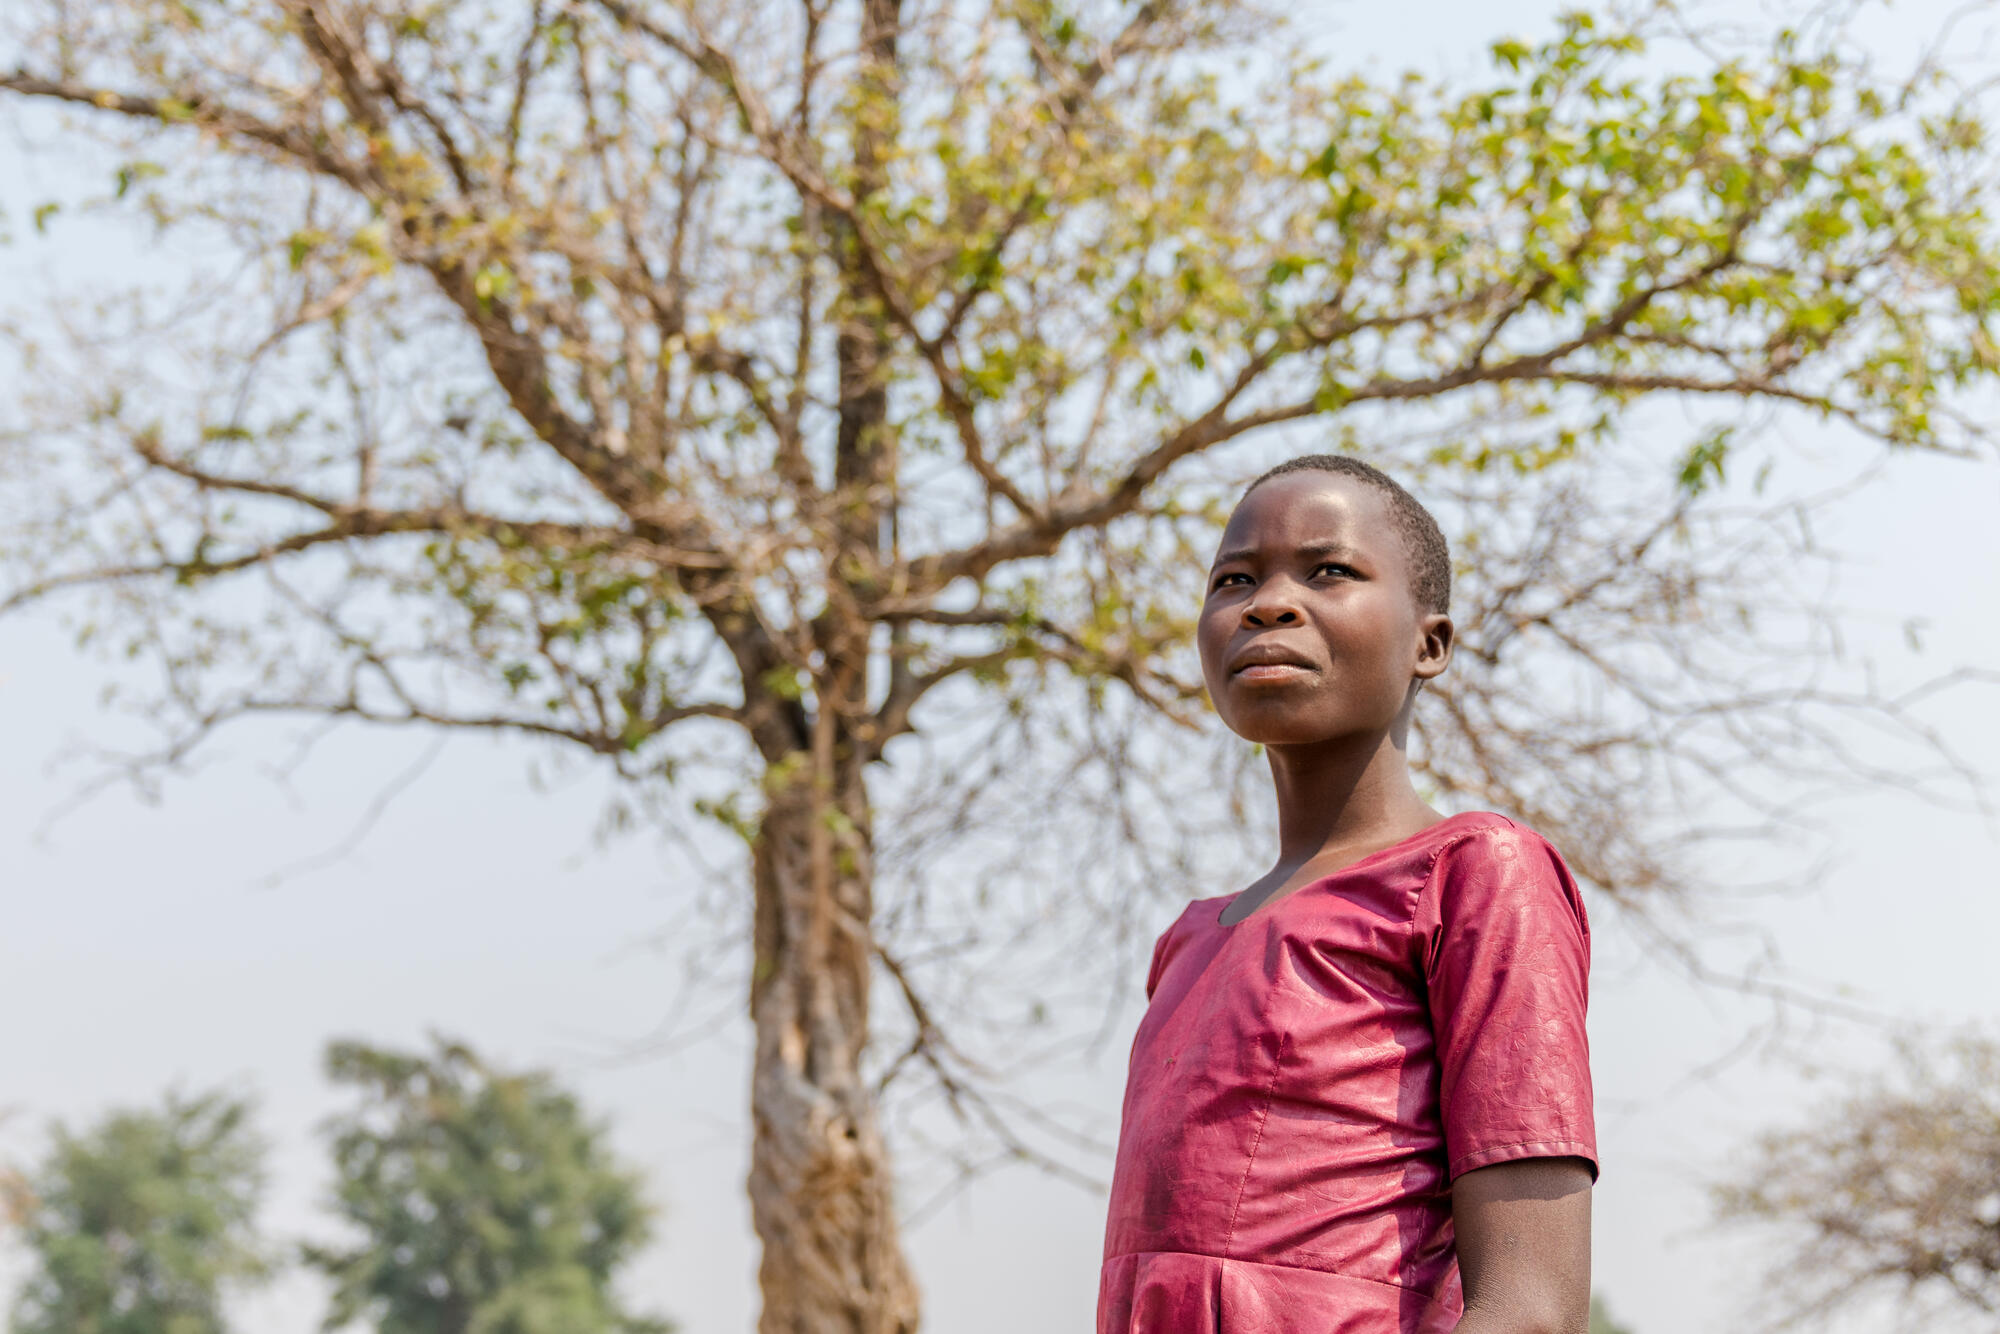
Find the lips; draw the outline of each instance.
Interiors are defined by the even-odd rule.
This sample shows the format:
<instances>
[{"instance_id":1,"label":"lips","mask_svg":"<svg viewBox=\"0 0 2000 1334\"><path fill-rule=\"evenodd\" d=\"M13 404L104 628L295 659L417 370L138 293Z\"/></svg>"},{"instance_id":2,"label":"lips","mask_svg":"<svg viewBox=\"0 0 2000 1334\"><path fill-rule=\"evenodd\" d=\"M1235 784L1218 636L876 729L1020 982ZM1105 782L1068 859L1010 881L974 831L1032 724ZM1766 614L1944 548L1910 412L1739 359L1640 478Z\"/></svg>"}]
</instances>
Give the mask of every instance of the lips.
<instances>
[{"instance_id":1,"label":"lips","mask_svg":"<svg viewBox=\"0 0 2000 1334\"><path fill-rule=\"evenodd\" d=\"M1316 665L1304 655L1277 645L1257 645L1253 644L1237 655L1229 664L1232 676L1254 679L1279 679L1296 673L1316 670Z\"/></svg>"}]
</instances>

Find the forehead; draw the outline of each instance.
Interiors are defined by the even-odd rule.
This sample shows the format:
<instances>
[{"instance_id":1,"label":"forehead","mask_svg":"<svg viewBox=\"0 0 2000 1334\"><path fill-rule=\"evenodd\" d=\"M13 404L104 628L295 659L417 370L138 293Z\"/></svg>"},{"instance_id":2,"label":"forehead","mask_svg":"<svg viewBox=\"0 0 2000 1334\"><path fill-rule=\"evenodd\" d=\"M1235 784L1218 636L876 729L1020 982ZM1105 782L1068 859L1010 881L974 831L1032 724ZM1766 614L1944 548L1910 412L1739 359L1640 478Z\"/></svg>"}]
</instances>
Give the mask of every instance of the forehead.
<instances>
[{"instance_id":1,"label":"forehead","mask_svg":"<svg viewBox=\"0 0 2000 1334\"><path fill-rule=\"evenodd\" d=\"M1387 499L1377 488L1341 474L1303 470L1270 479L1252 490L1238 505L1225 528L1217 553L1251 549L1267 555L1278 555L1309 545L1335 541L1368 556L1402 563L1403 545Z\"/></svg>"}]
</instances>

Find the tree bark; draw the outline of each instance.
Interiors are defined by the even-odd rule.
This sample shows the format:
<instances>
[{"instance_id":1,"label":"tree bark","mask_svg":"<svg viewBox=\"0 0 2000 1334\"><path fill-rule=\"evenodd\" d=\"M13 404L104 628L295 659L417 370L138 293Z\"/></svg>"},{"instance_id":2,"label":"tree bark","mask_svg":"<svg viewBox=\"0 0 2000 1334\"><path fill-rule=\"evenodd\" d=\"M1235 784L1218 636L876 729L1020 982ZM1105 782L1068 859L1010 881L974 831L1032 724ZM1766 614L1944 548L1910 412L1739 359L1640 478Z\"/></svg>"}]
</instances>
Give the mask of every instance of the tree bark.
<instances>
[{"instance_id":1,"label":"tree bark","mask_svg":"<svg viewBox=\"0 0 2000 1334\"><path fill-rule=\"evenodd\" d=\"M762 1244L760 1334L916 1334L920 1301L901 1246L890 1165L873 1090L863 1076L873 968L871 819L859 725L865 716L872 626L855 614L854 578L871 578L882 562L894 487L897 448L889 419L887 378L893 350L887 322L858 265L858 236L833 233L841 292L835 351L839 392L832 489L825 511L833 540L826 569L828 605L812 627L816 647L809 743L778 755L766 746L766 803L754 853L755 915L751 1006L756 1041L752 1088L753 1145L749 1187L754 1225ZM857 200L884 188L884 158L894 139L900 0L863 0L861 97L853 126Z\"/></svg>"},{"instance_id":2,"label":"tree bark","mask_svg":"<svg viewBox=\"0 0 2000 1334\"><path fill-rule=\"evenodd\" d=\"M872 969L868 927L872 893L865 782L851 760L840 764L833 718L822 712L811 752L794 753L772 767L767 805L755 848L755 949L751 1001L756 1043L752 1088L753 1143L749 1191L755 1228L762 1243L760 1334L913 1334L918 1327L919 1298L901 1247L887 1150L879 1128L876 1100L860 1068L868 1037L868 1000Z\"/></svg>"}]
</instances>

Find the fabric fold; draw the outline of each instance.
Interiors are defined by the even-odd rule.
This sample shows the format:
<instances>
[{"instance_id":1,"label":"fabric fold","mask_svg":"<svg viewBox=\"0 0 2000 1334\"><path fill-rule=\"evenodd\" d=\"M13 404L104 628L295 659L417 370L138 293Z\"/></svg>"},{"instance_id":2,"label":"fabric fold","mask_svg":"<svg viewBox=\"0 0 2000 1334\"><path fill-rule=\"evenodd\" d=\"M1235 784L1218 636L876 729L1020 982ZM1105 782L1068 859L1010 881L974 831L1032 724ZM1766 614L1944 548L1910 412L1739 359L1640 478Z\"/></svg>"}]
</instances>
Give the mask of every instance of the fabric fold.
<instances>
[{"instance_id":1,"label":"fabric fold","mask_svg":"<svg viewBox=\"0 0 2000 1334\"><path fill-rule=\"evenodd\" d=\"M1385 1334L1381 1316L1385 1302L1399 1311L1403 1329L1412 1334L1449 1334L1460 1316L1456 1290L1430 1297L1363 1278L1180 1252L1152 1252L1120 1256L1104 1263L1096 1334Z\"/></svg>"}]
</instances>

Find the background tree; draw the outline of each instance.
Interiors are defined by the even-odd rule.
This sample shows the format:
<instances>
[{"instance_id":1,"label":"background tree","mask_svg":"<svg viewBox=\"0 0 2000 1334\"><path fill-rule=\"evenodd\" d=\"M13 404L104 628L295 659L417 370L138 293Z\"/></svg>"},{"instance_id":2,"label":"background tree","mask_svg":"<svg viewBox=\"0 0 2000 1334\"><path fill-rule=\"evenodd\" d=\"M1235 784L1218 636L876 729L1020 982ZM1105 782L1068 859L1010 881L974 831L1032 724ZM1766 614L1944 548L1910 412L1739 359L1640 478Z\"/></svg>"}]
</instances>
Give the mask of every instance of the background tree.
<instances>
[{"instance_id":1,"label":"background tree","mask_svg":"<svg viewBox=\"0 0 2000 1334\"><path fill-rule=\"evenodd\" d=\"M364 1238L353 1249L308 1248L308 1260L335 1284L327 1329L366 1319L382 1334L665 1334L670 1324L623 1312L610 1288L616 1270L646 1241L649 1228L638 1177L611 1158L603 1127L589 1123L577 1103L545 1074L495 1072L464 1046L439 1039L430 1055L398 1053L346 1041L330 1044L325 1062L330 1077L360 1094L361 1103L332 1122L336 1213Z\"/></svg>"},{"instance_id":2,"label":"background tree","mask_svg":"<svg viewBox=\"0 0 2000 1334\"><path fill-rule=\"evenodd\" d=\"M25 1222L27 1213L32 1207L32 1197L26 1178L14 1164L0 1164L0 1227L15 1226ZM0 1113L0 1126L14 1115L13 1108Z\"/></svg>"},{"instance_id":3,"label":"background tree","mask_svg":"<svg viewBox=\"0 0 2000 1334\"><path fill-rule=\"evenodd\" d=\"M1186 870L1188 755L1149 720L1193 720L1186 633L1219 509L1288 423L1420 474L1461 540L1462 666L1422 713L1420 766L1439 801L1499 807L1540 825L1603 896L1639 909L1685 899L1702 837L1739 831L1675 814L1717 799L1788 817L1773 771L1877 772L1831 725L1844 709L1910 722L1900 702L1826 684L1776 531L1716 502L1755 407L1793 408L1894 447L1966 450L1976 438L1951 396L1994 370L1995 264L1983 198L1991 168L1979 120L1801 34L1674 78L1639 74L1640 34L1574 17L1546 45L1499 44L1491 77L1467 89L1328 74L1264 16L1226 5L584 0L47 0L9 6L13 96L79 109L61 151L93 131L113 146L106 207L187 239L184 300L62 304L76 341L24 339L35 394L10 440L5 609L68 594L82 635L157 666L160 745L120 770L148 784L233 720L272 715L522 733L601 758L652 798L704 810L745 838L753 1056L751 1193L767 1331L910 1331L919 1314L897 1227L878 1100L892 1080L940 1097L1011 1157L1032 1151L969 1052L1022 1026L959 947L1018 964L1026 932L1080 906L1094 944L1119 941L1134 873ZM1636 403L1679 401L1699 426L1672 460L1620 452ZM964 867L979 841L1034 828L1003 901ZM1607 467L1644 479L1607 506L1593 485ZM878 969L902 1013L870 1017Z\"/></svg>"},{"instance_id":4,"label":"background tree","mask_svg":"<svg viewBox=\"0 0 2000 1334\"><path fill-rule=\"evenodd\" d=\"M1967 1032L1946 1043L1901 1042L1894 1072L1862 1082L1806 1125L1771 1130L1736 1166L1737 1177L1715 1191L1724 1219L1770 1226L1794 1243L1768 1271L1765 1302L1783 1327L1819 1323L1835 1312L1883 1295L1896 1299L1909 1328L1936 1328L1953 1314L2000 1315L2000 1041Z\"/></svg>"},{"instance_id":5,"label":"background tree","mask_svg":"<svg viewBox=\"0 0 2000 1334\"><path fill-rule=\"evenodd\" d=\"M263 1184L263 1147L250 1131L248 1105L217 1092L193 1098L171 1095L159 1109L115 1111L79 1134L57 1126L48 1158L21 1180L6 1183L33 1267L17 1299L10 1327L18 1334L222 1334L224 1293L262 1278L269 1270L253 1235L254 1216Z\"/></svg>"},{"instance_id":6,"label":"background tree","mask_svg":"<svg viewBox=\"0 0 2000 1334\"><path fill-rule=\"evenodd\" d=\"M1629 1328L1614 1320L1606 1303L1602 1297L1594 1294L1591 1300L1589 1334L1632 1334Z\"/></svg>"}]
</instances>

